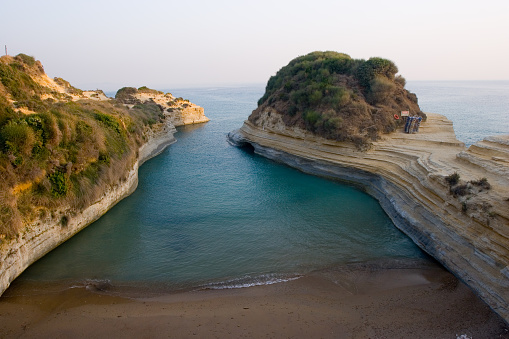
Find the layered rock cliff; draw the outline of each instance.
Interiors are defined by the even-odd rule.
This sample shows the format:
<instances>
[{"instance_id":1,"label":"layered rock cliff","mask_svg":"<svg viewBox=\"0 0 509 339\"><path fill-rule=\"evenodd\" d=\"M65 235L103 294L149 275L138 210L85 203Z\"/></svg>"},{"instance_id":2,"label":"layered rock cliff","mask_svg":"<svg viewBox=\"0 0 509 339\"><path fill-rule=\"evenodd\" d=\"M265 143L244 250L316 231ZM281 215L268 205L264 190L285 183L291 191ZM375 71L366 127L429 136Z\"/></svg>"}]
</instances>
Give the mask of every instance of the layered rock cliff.
<instances>
[{"instance_id":1,"label":"layered rock cliff","mask_svg":"<svg viewBox=\"0 0 509 339\"><path fill-rule=\"evenodd\" d=\"M452 124L443 116L436 114L427 114L427 120L416 134L408 134L398 130L373 143L369 150L361 151L351 142L342 142L325 139L296 126L289 127L283 120L283 116L274 110L259 112L257 122L246 121L241 128L229 134L229 141L238 146L252 145L256 153L312 174L337 179L356 184L378 200L395 225L410 237L414 242L467 284L501 316L509 321L509 136L491 137L467 148L456 139Z\"/></svg>"}]
</instances>

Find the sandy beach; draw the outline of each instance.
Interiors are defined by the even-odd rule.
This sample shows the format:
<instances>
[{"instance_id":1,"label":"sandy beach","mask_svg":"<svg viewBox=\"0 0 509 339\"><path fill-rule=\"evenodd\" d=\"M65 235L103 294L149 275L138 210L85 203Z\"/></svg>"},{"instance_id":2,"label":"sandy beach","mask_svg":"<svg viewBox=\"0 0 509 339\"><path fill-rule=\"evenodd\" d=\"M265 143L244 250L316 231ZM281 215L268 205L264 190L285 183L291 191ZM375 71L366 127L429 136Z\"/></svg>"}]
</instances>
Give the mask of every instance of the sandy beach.
<instances>
[{"instance_id":1,"label":"sandy beach","mask_svg":"<svg viewBox=\"0 0 509 339\"><path fill-rule=\"evenodd\" d=\"M466 335L470 338L509 338L508 326L462 283L436 263L386 265L354 264L311 273L296 280L276 284L237 289L205 290L130 296L113 286L99 286L103 291L88 286L60 289L42 287L38 289L15 283L0 299L0 338L238 338L242 337L253 338L455 338L459 335Z\"/></svg>"}]
</instances>

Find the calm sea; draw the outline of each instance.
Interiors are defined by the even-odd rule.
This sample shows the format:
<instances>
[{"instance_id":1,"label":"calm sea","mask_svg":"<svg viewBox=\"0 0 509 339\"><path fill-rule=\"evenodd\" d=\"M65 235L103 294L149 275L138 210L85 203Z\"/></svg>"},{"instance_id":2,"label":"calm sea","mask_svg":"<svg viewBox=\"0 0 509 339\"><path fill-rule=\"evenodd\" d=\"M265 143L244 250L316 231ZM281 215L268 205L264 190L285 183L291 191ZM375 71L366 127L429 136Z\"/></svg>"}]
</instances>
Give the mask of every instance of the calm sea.
<instances>
[{"instance_id":1,"label":"calm sea","mask_svg":"<svg viewBox=\"0 0 509 339\"><path fill-rule=\"evenodd\" d=\"M79 285L92 280L108 280L114 285L142 288L156 286L171 290L202 287L221 288L273 283L295 278L312 271L349 263L376 260L419 259L427 258L408 238L398 231L376 201L369 196L352 187L308 175L229 145L226 138L228 132L241 126L263 93L263 86L187 89L171 91L176 96L182 96L205 108L206 115L211 119L210 123L179 128L175 138L179 140L164 152L141 167L138 189L96 222L33 265L19 278L17 282L45 282ZM423 110L444 114L453 120L460 140L468 144L491 134L508 133L508 82L472 83L432 82L412 82L407 86L418 95Z\"/></svg>"},{"instance_id":2,"label":"calm sea","mask_svg":"<svg viewBox=\"0 0 509 339\"><path fill-rule=\"evenodd\" d=\"M417 94L422 111L443 114L453 122L457 138L468 146L488 136L504 134L509 134L509 81L416 81L407 83L407 89Z\"/></svg>"}]
</instances>

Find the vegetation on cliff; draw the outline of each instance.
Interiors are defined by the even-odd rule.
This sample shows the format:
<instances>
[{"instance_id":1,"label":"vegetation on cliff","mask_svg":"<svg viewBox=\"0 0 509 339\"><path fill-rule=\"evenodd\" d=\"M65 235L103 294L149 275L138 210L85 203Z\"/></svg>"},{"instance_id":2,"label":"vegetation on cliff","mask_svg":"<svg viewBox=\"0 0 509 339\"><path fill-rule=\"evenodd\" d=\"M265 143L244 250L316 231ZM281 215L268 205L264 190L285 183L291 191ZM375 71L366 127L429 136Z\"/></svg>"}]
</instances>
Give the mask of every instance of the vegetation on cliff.
<instances>
[{"instance_id":1,"label":"vegetation on cliff","mask_svg":"<svg viewBox=\"0 0 509 339\"><path fill-rule=\"evenodd\" d=\"M410 111L410 115L418 115L425 118L418 105L416 95L405 90L405 78L396 75L399 70L392 61L381 58L371 58L367 60L356 60L345 54L330 52L315 52L296 58L270 78L267 84L265 93L258 103L258 108L254 110L248 120L255 124L261 123L260 118L264 112L276 111L282 115L284 123L289 127L296 126L326 138L341 141L351 141L362 147L379 138L380 134L393 132L402 121L394 118L394 114L398 114L402 111Z\"/></svg>"},{"instance_id":2,"label":"vegetation on cliff","mask_svg":"<svg viewBox=\"0 0 509 339\"><path fill-rule=\"evenodd\" d=\"M0 58L0 239L15 236L23 226L38 218L52 215L63 205L79 210L98 200L109 186L122 181L136 160L138 147L143 143L150 126L161 123L164 116L158 106L140 104L130 109L118 100L92 100L82 96L83 92L73 87L66 81L60 78L53 80L47 77L40 62L29 56L21 54L15 57L5 56ZM64 215L61 220L63 227L69 217Z\"/></svg>"}]
</instances>

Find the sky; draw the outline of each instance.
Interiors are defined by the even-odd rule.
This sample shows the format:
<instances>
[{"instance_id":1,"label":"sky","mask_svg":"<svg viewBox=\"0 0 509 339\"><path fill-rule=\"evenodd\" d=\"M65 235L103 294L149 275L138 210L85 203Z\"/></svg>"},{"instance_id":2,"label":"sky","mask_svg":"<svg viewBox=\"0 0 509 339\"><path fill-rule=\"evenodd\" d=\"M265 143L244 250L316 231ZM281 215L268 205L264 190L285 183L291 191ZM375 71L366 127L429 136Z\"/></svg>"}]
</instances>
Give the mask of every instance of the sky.
<instances>
[{"instance_id":1,"label":"sky","mask_svg":"<svg viewBox=\"0 0 509 339\"><path fill-rule=\"evenodd\" d=\"M41 60L48 76L65 78L78 88L111 91L127 86L161 89L203 86L224 86L266 83L268 79L295 57L314 51L335 51L345 53L356 59L383 57L395 62L402 76L411 81L424 80L509 80L509 0L429 0L425 1L397 0L372 1L368 0L333 1L321 0L255 0L217 0L213 1L191 0L168 1L158 0L100 0L76 1L44 0L0 0L0 43L2 56L6 45L9 56L24 53Z\"/></svg>"}]
</instances>

